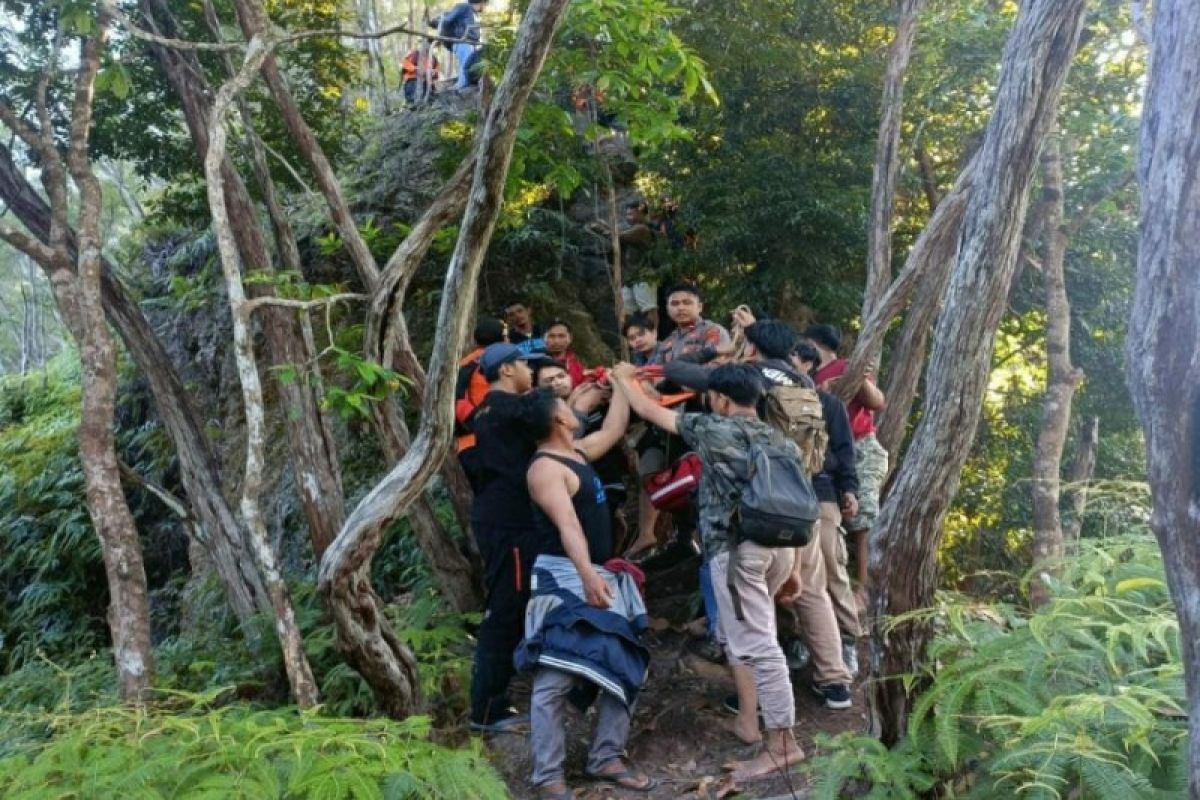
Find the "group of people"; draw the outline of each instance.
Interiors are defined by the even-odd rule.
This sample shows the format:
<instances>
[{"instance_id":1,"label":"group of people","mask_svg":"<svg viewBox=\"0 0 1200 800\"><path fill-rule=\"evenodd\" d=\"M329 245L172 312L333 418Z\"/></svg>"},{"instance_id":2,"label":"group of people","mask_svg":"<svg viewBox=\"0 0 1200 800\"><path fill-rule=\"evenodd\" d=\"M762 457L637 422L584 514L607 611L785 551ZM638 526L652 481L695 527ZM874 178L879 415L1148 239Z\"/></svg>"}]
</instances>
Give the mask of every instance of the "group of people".
<instances>
[{"instance_id":1,"label":"group of people","mask_svg":"<svg viewBox=\"0 0 1200 800\"><path fill-rule=\"evenodd\" d=\"M733 312L729 327L704 318L701 291L692 283L669 290L665 309L674 329L660 340L654 318L636 312L623 325L631 360L589 370L572 351L572 325L560 319L538 326L528 303L517 300L504 307L504 319L480 319L475 331L476 348L461 361L455 405L459 456L476 492L470 520L486 569L487 605L478 633L471 691L471 727L482 732L531 731L533 783L542 798L570 797L564 774L566 704L597 707L596 733L585 770L590 778L645 792L656 782L626 760L625 745L638 695L647 675L650 655L640 638L648 625L642 592L656 551L698 539L702 560L699 579L710 653L728 663L738 693L725 702L735 716L730 732L746 743L764 743L758 756L729 766L740 779L755 778L795 763L805 757L791 732L796 718L791 675L807 660L812 662L812 690L832 709L850 708L861 627L860 606L848 572L846 537L856 546L860 590L866 579L866 533L874 522L887 456L874 437L874 416L885 400L869 376L848 405L832 393L846 365L837 328L817 324L798 333L780 320L758 319L743 305ZM790 464L814 497L810 522L783 521L800 536L786 545L746 536L754 480L760 453ZM671 542L660 542L657 507L644 487L663 477L696 489L672 509ZM533 672L529 714L520 713L508 698L509 683L517 670ZM626 536L622 513L632 472L639 490L636 535Z\"/></svg>"},{"instance_id":2,"label":"group of people","mask_svg":"<svg viewBox=\"0 0 1200 800\"><path fill-rule=\"evenodd\" d=\"M479 79L482 32L481 16L489 0L464 0L442 14L428 20L428 25L437 30L437 42L453 56L458 68L454 84L454 89L464 89L477 83ZM441 63L436 55L434 42L428 40L409 51L401 61L401 79L404 98L409 105L417 105L426 102L435 94L441 78Z\"/></svg>"}]
</instances>

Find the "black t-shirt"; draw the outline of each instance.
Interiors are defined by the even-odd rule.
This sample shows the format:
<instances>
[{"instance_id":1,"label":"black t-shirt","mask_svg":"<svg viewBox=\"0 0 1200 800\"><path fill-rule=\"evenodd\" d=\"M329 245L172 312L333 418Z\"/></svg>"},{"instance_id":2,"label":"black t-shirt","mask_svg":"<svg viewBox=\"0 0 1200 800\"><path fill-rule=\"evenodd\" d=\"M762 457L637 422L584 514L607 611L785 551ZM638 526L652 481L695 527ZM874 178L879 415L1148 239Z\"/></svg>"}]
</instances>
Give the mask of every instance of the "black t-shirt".
<instances>
[{"instance_id":1,"label":"black t-shirt","mask_svg":"<svg viewBox=\"0 0 1200 800\"><path fill-rule=\"evenodd\" d=\"M508 339L511 344L519 345L529 340L536 340L544 338L544 330L540 324L534 323L531 329L531 334L524 333L515 328L510 327L508 333Z\"/></svg>"},{"instance_id":2,"label":"black t-shirt","mask_svg":"<svg viewBox=\"0 0 1200 800\"><path fill-rule=\"evenodd\" d=\"M536 447L528 427L528 407L519 395L493 388L485 396L472 417L472 427L476 435L475 462L478 466L479 487L472 508L472 519L489 525L511 525L527 527L530 523L530 502L526 479L526 470Z\"/></svg>"},{"instance_id":3,"label":"black t-shirt","mask_svg":"<svg viewBox=\"0 0 1200 800\"><path fill-rule=\"evenodd\" d=\"M572 459L545 452L537 452L532 458L549 458L571 469L579 479L579 487L571 500L588 546L590 561L595 564L602 564L612 558L613 552L610 517L605 490L600 477L589 463L581 463ZM533 526L536 553L566 557L559 530L542 509L532 502Z\"/></svg>"}]
</instances>

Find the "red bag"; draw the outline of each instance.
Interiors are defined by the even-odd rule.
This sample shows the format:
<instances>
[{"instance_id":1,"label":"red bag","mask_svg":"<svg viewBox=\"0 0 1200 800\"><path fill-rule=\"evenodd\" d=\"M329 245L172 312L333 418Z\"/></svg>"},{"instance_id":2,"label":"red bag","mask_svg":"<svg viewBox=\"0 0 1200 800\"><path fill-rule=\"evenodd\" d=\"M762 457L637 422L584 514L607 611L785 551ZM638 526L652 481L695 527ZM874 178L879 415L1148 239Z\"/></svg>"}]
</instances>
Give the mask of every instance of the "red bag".
<instances>
[{"instance_id":1,"label":"red bag","mask_svg":"<svg viewBox=\"0 0 1200 800\"><path fill-rule=\"evenodd\" d=\"M696 453L690 452L685 454L668 468L648 477L643 488L648 493L651 504L660 511L675 512L685 509L698 488L702 468L700 459Z\"/></svg>"}]
</instances>

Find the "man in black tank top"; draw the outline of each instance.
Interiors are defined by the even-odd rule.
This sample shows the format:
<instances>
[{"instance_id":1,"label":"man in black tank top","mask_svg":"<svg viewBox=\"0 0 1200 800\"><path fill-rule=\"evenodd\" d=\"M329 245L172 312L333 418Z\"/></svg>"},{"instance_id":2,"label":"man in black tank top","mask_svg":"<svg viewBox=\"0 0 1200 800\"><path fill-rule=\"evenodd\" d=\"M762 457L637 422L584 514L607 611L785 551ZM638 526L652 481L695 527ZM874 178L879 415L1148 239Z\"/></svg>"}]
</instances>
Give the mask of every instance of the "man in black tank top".
<instances>
[{"instance_id":1,"label":"man in black tank top","mask_svg":"<svg viewBox=\"0 0 1200 800\"><path fill-rule=\"evenodd\" d=\"M538 445L527 475L534 516L534 530L539 554L563 556L571 560L582 581L586 603L601 610L611 607L615 599L612 588L594 568L612 558L614 548L603 483L591 464L617 444L628 426L629 406L624 396L616 392L600 430L576 440L575 436L581 422L565 401L544 389L533 398L530 419ZM565 707L568 695L581 678L556 668L540 665L534 675L530 712L533 771L531 780L541 798L571 797L564 779L565 737ZM655 785L649 777L633 769L623 758L632 712L628 706L601 690L597 697L597 726L586 769L588 776L636 791L647 791Z\"/></svg>"}]
</instances>

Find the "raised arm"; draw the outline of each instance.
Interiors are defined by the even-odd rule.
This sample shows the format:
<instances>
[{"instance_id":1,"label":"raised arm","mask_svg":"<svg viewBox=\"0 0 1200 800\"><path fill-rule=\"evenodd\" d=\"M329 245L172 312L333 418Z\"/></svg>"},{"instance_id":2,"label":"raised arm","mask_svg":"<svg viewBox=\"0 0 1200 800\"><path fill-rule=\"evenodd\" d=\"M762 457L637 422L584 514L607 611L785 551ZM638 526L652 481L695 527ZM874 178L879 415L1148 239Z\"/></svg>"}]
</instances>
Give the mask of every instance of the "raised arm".
<instances>
[{"instance_id":1,"label":"raised arm","mask_svg":"<svg viewBox=\"0 0 1200 800\"><path fill-rule=\"evenodd\" d=\"M601 428L577 441L576 447L583 452L589 461L596 461L618 443L627 429L629 420L629 403L623 392L614 390L609 407Z\"/></svg>"},{"instance_id":2,"label":"raised arm","mask_svg":"<svg viewBox=\"0 0 1200 800\"><path fill-rule=\"evenodd\" d=\"M611 379L628 402L630 409L647 422L673 434L678 434L678 414L670 409L664 408L645 394L637 382L636 369L633 365L623 362L614 367L610 373Z\"/></svg>"},{"instance_id":3,"label":"raised arm","mask_svg":"<svg viewBox=\"0 0 1200 800\"><path fill-rule=\"evenodd\" d=\"M614 595L605 580L597 573L592 564L586 538L574 509L565 470L547 459L540 459L531 466L526 476L531 498L549 518L558 531L565 552L581 576L585 592L585 598L590 605L600 608L610 608Z\"/></svg>"}]
</instances>

